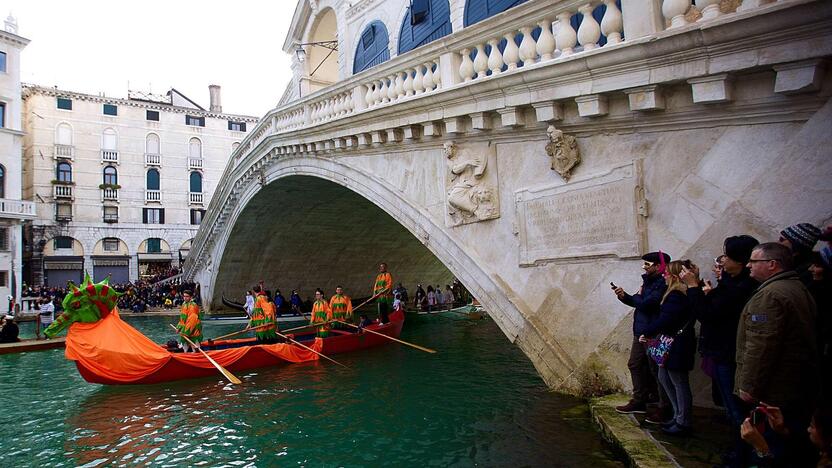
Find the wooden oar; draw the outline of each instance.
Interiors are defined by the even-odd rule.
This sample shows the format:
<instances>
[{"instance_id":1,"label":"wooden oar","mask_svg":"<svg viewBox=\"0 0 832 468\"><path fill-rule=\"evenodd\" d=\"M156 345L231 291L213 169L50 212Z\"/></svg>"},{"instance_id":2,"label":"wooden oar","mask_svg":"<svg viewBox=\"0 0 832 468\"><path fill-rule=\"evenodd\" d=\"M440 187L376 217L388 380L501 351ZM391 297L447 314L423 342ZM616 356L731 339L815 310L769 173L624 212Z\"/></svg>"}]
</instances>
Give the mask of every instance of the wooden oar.
<instances>
[{"instance_id":1,"label":"wooden oar","mask_svg":"<svg viewBox=\"0 0 832 468\"><path fill-rule=\"evenodd\" d=\"M209 361L217 370L232 383L238 385L242 384L241 380L239 379L209 356L205 351L198 347L186 336L180 333L178 329L174 325L170 324L171 327L194 348L199 350Z\"/></svg>"},{"instance_id":2,"label":"wooden oar","mask_svg":"<svg viewBox=\"0 0 832 468\"><path fill-rule=\"evenodd\" d=\"M388 339L429 353L435 353L438 351L428 348L424 347L411 343L377 332L366 328L360 328L357 326L346 322L340 321L334 321L336 322L351 326L351 327L381 336Z\"/></svg>"},{"instance_id":3,"label":"wooden oar","mask_svg":"<svg viewBox=\"0 0 832 468\"><path fill-rule=\"evenodd\" d=\"M238 335L250 331L255 330L273 325L274 324L266 324L255 327L248 327L244 329L224 335L211 339L207 339L208 342L218 341L222 339Z\"/></svg>"},{"instance_id":4,"label":"wooden oar","mask_svg":"<svg viewBox=\"0 0 832 468\"><path fill-rule=\"evenodd\" d=\"M331 323L332 321L333 320L329 320L324 322L314 324L310 324L285 330L283 330L283 333L287 333L291 332L308 328L312 328Z\"/></svg>"},{"instance_id":5,"label":"wooden oar","mask_svg":"<svg viewBox=\"0 0 832 468\"><path fill-rule=\"evenodd\" d=\"M330 358L323 354L287 336L278 332L274 332L279 336L287 340L288 341L298 345L334 363L343 367L348 368L347 366L340 363L331 358Z\"/></svg>"},{"instance_id":6,"label":"wooden oar","mask_svg":"<svg viewBox=\"0 0 832 468\"><path fill-rule=\"evenodd\" d=\"M353 307L353 310L356 310L365 305L377 297L381 294L387 290L375 294L358 306L357 307Z\"/></svg>"}]
</instances>

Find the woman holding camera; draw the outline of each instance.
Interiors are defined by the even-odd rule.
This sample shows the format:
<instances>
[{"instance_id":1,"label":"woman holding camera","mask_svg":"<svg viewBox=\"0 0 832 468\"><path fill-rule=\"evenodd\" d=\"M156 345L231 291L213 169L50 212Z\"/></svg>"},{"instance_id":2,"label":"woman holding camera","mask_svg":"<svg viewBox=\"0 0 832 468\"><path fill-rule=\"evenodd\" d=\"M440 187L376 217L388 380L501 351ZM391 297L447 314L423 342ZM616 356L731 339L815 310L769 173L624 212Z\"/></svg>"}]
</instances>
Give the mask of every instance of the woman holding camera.
<instances>
[{"instance_id":1,"label":"woman holding camera","mask_svg":"<svg viewBox=\"0 0 832 468\"><path fill-rule=\"evenodd\" d=\"M669 351L659 370L659 382L667 393L674 411L673 419L662 424L662 431L668 434L683 436L690 432L692 424L692 396L689 381L689 372L693 369L696 346L694 327L694 316L686 294L687 286L681 281L680 276L685 265L693 266L687 261L672 261L667 265L663 274L667 289L662 299L659 316L649 324L639 340L646 343L648 337L653 338L660 334L673 339Z\"/></svg>"}]
</instances>

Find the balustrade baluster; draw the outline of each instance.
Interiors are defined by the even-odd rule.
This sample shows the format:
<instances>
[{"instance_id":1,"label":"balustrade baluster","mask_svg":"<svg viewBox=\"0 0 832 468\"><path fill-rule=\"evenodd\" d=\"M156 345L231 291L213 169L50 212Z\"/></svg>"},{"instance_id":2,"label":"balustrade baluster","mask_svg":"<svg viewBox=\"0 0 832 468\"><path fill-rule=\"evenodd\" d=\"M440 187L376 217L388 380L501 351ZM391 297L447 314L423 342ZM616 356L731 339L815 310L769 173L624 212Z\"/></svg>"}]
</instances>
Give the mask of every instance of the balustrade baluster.
<instances>
[{"instance_id":1,"label":"balustrade baluster","mask_svg":"<svg viewBox=\"0 0 832 468\"><path fill-rule=\"evenodd\" d=\"M475 58L473 62L473 66L478 78L487 76L488 64L488 60L486 56L485 49L485 44L480 43L476 47L476 54Z\"/></svg>"},{"instance_id":2,"label":"balustrade baluster","mask_svg":"<svg viewBox=\"0 0 832 468\"><path fill-rule=\"evenodd\" d=\"M523 37L519 49L519 56L525 66L535 64L537 55L536 44L532 34L532 27L527 26L519 28Z\"/></svg>"},{"instance_id":3,"label":"balustrade baluster","mask_svg":"<svg viewBox=\"0 0 832 468\"><path fill-rule=\"evenodd\" d=\"M543 61L552 60L555 47L555 41L554 36L552 33L552 20L548 18L545 18L538 23L541 30L541 32L537 41L537 52L540 56L540 60Z\"/></svg>"},{"instance_id":4,"label":"balustrade baluster","mask_svg":"<svg viewBox=\"0 0 832 468\"><path fill-rule=\"evenodd\" d=\"M488 58L488 66L493 75L501 73L503 64L503 56L498 47L499 43L499 39L492 39L487 42L491 48Z\"/></svg>"},{"instance_id":5,"label":"balustrade baluster","mask_svg":"<svg viewBox=\"0 0 832 468\"><path fill-rule=\"evenodd\" d=\"M406 69L404 73L406 77L403 84L406 96L411 96L414 94L413 81L412 75L410 69Z\"/></svg>"},{"instance_id":6,"label":"balustrade baluster","mask_svg":"<svg viewBox=\"0 0 832 468\"><path fill-rule=\"evenodd\" d=\"M442 75L440 70L439 59L432 61L432 66L434 66L435 70L433 74L433 78L436 90L442 87Z\"/></svg>"},{"instance_id":7,"label":"balustrade baluster","mask_svg":"<svg viewBox=\"0 0 832 468\"><path fill-rule=\"evenodd\" d=\"M373 96L374 101L377 105L382 103L381 91L382 85L382 80L376 80L375 85Z\"/></svg>"},{"instance_id":8,"label":"balustrade baluster","mask_svg":"<svg viewBox=\"0 0 832 468\"><path fill-rule=\"evenodd\" d=\"M556 35L556 41L557 49L561 51L561 56L567 56L572 54L577 41L577 34L570 22L572 14L568 12L563 12L558 15L558 23Z\"/></svg>"},{"instance_id":9,"label":"balustrade baluster","mask_svg":"<svg viewBox=\"0 0 832 468\"><path fill-rule=\"evenodd\" d=\"M461 62L459 72L460 77L464 82L471 81L474 71L474 67L473 63L470 58L470 49L466 48L460 52L461 58Z\"/></svg>"},{"instance_id":10,"label":"balustrade baluster","mask_svg":"<svg viewBox=\"0 0 832 468\"><path fill-rule=\"evenodd\" d=\"M381 79L380 98L383 104L384 103L388 103L390 102L390 98L388 96L388 89L389 87L386 79L382 78L384 79Z\"/></svg>"},{"instance_id":11,"label":"balustrade baluster","mask_svg":"<svg viewBox=\"0 0 832 468\"><path fill-rule=\"evenodd\" d=\"M403 72L397 72L395 76L396 84L395 88L397 97L399 99L405 96Z\"/></svg>"},{"instance_id":12,"label":"balustrade baluster","mask_svg":"<svg viewBox=\"0 0 832 468\"><path fill-rule=\"evenodd\" d=\"M684 15L691 5L690 0L664 0L662 4L662 12L665 18L671 21L670 28L680 27L688 23L688 22Z\"/></svg>"},{"instance_id":13,"label":"balustrade baluster","mask_svg":"<svg viewBox=\"0 0 832 468\"><path fill-rule=\"evenodd\" d=\"M719 7L720 3L720 0L696 0L695 3L697 7L700 11L702 15L700 21L710 20L717 17L721 15Z\"/></svg>"},{"instance_id":14,"label":"balustrade baluster","mask_svg":"<svg viewBox=\"0 0 832 468\"><path fill-rule=\"evenodd\" d=\"M425 68L425 72L423 76L423 85L425 89L425 92L431 92L434 88L434 80L432 68L432 62L428 62L424 64Z\"/></svg>"},{"instance_id":15,"label":"balustrade baluster","mask_svg":"<svg viewBox=\"0 0 832 468\"><path fill-rule=\"evenodd\" d=\"M600 27L598 23L592 15L593 7L589 4L585 4L579 8L580 13L582 13L583 17L577 33L578 41L583 47L583 50L587 51L596 48L601 35Z\"/></svg>"},{"instance_id":16,"label":"balustrade baluster","mask_svg":"<svg viewBox=\"0 0 832 468\"><path fill-rule=\"evenodd\" d=\"M387 78L388 84L387 95L389 102L394 102L397 97L395 86L395 75L392 75Z\"/></svg>"},{"instance_id":17,"label":"balustrade baluster","mask_svg":"<svg viewBox=\"0 0 832 468\"><path fill-rule=\"evenodd\" d=\"M504 61L507 66L509 71L517 69L517 65L519 58L519 50L515 42L515 32L505 33L504 38L506 41L506 46L503 52L503 57Z\"/></svg>"},{"instance_id":18,"label":"balustrade baluster","mask_svg":"<svg viewBox=\"0 0 832 468\"><path fill-rule=\"evenodd\" d=\"M415 75L414 73L413 84L414 90L416 95L422 94L424 92L424 88L423 77L421 69L421 65L414 66Z\"/></svg>"},{"instance_id":19,"label":"balustrade baluster","mask_svg":"<svg viewBox=\"0 0 832 468\"><path fill-rule=\"evenodd\" d=\"M367 105L367 107L372 107L373 105L373 98L372 100L373 92L373 86L372 82L364 86L368 87L367 88L367 91L365 95L365 101Z\"/></svg>"},{"instance_id":20,"label":"balustrade baluster","mask_svg":"<svg viewBox=\"0 0 832 468\"><path fill-rule=\"evenodd\" d=\"M604 0L604 4L606 5L606 10L601 22L601 29L607 40L607 44L615 44L620 43L622 39L621 34L623 25L623 21L621 12L617 7L616 0Z\"/></svg>"}]
</instances>

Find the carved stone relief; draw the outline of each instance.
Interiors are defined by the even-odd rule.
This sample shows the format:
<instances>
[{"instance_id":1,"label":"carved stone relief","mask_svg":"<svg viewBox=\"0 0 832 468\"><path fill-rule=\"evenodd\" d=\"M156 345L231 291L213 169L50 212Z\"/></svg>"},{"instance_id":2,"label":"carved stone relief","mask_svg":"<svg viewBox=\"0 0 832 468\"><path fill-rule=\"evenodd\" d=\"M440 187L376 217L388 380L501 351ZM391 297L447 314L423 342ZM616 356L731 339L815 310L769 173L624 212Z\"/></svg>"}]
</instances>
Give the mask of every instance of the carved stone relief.
<instances>
[{"instance_id":1,"label":"carved stone relief","mask_svg":"<svg viewBox=\"0 0 832 468\"><path fill-rule=\"evenodd\" d=\"M547 130L549 141L546 145L546 151L551 159L551 169L559 173L564 180L567 181L572 177L571 171L582 161L575 137L570 135L566 135L560 130L550 125Z\"/></svg>"},{"instance_id":2,"label":"carved stone relief","mask_svg":"<svg viewBox=\"0 0 832 468\"><path fill-rule=\"evenodd\" d=\"M496 146L490 143L470 143L460 148L453 142L445 142L443 152L448 169L446 178L447 210L446 224L451 227L500 217L496 159Z\"/></svg>"}]
</instances>

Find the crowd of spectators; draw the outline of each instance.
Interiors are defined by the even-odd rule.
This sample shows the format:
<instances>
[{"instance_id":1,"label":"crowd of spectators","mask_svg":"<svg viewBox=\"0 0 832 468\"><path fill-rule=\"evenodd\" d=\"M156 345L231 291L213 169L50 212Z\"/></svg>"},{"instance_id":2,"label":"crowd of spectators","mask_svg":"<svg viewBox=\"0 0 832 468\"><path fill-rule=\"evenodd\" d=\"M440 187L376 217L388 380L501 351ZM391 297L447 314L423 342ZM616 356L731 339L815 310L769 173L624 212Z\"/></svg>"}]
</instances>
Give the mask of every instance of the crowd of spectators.
<instances>
[{"instance_id":1,"label":"crowd of spectators","mask_svg":"<svg viewBox=\"0 0 832 468\"><path fill-rule=\"evenodd\" d=\"M726 238L712 268L715 284L702 278L699 267L689 260L674 261L663 251L645 254L641 290L633 295L610 283L620 302L635 308L632 345L628 365L634 386L631 401L616 408L620 413L645 414L644 423L659 425L666 434L684 437L692 433L692 396L689 381L698 347L702 372L712 381L714 403L723 408L733 436L723 457L725 466L832 466L832 422L830 418L832 391L832 225L822 232L812 224L803 223L783 228L777 241L760 243L753 237L742 234Z\"/></svg>"},{"instance_id":2,"label":"crowd of spectators","mask_svg":"<svg viewBox=\"0 0 832 468\"><path fill-rule=\"evenodd\" d=\"M428 311L446 309L471 303L472 296L460 281L455 278L451 284L446 284L444 290L441 285L427 285L426 290L421 283L417 285L413 300L413 307L418 310ZM404 303L408 302L406 294L402 299Z\"/></svg>"}]
</instances>

